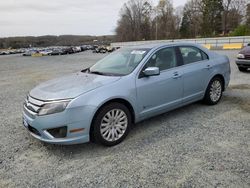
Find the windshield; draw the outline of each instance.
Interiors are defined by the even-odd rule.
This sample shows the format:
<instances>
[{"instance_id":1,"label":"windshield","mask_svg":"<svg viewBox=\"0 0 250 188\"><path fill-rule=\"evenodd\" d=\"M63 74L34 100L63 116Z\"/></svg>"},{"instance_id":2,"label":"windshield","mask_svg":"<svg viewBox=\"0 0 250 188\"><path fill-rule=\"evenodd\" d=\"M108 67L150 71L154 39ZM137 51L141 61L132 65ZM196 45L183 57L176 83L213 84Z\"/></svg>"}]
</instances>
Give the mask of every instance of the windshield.
<instances>
[{"instance_id":1,"label":"windshield","mask_svg":"<svg viewBox=\"0 0 250 188\"><path fill-rule=\"evenodd\" d=\"M105 75L127 75L131 73L137 66L146 55L148 51L148 49L121 49L117 51L113 53L112 53L103 59L99 61L89 69L89 73L93 73Z\"/></svg>"}]
</instances>

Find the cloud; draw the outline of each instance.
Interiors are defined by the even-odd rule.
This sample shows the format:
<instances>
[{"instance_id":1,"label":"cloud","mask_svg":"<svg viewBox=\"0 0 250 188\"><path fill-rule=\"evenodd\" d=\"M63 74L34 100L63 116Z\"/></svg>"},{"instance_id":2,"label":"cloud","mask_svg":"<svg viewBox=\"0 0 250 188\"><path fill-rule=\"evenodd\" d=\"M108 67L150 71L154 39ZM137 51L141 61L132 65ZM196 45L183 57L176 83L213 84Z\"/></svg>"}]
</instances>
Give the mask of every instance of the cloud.
<instances>
[{"instance_id":1,"label":"cloud","mask_svg":"<svg viewBox=\"0 0 250 188\"><path fill-rule=\"evenodd\" d=\"M41 1L35 0L11 0L7 1L1 2L0 10L1 14L3 12L24 12L31 11L52 12L57 11L78 10L82 10L86 11L98 9L104 9L102 10L108 9L112 9L116 8L121 5L123 1L111 0L76 0L72 1L66 0L45 0Z\"/></svg>"},{"instance_id":2,"label":"cloud","mask_svg":"<svg viewBox=\"0 0 250 188\"><path fill-rule=\"evenodd\" d=\"M85 34L95 35L114 34L114 32L119 15L120 8L128 0L55 0L7 0L1 2L0 9L0 37L12 36L35 35L42 35L51 34L55 35L66 34L86 35ZM156 4L157 0L151 0Z\"/></svg>"},{"instance_id":3,"label":"cloud","mask_svg":"<svg viewBox=\"0 0 250 188\"><path fill-rule=\"evenodd\" d=\"M8 12L19 13L29 11L39 11L44 12L60 10L62 8L59 4L51 2L49 3L47 0L41 1L39 4L38 1L22 0L17 1L15 0L9 0L11 1L7 1L1 2L0 10L1 14L3 12Z\"/></svg>"}]
</instances>

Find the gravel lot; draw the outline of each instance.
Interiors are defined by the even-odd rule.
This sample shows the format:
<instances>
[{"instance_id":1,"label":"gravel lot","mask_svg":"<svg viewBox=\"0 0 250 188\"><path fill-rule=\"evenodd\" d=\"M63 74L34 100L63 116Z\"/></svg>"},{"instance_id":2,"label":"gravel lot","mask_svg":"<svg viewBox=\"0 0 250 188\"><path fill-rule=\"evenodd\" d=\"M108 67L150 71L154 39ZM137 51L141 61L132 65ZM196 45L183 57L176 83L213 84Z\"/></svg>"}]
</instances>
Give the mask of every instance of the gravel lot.
<instances>
[{"instance_id":1,"label":"gravel lot","mask_svg":"<svg viewBox=\"0 0 250 188\"><path fill-rule=\"evenodd\" d=\"M71 146L59 146L44 144L31 137L23 127L21 114L23 101L28 91L41 82L60 76L80 70L92 64L103 55L86 52L67 56L45 57L21 57L16 55L0 57L0 141L0 187L102 187L187 187L250 187L250 73L240 73L233 61L238 51L217 51L219 53L228 55L231 59L232 75L230 86L218 106L207 106L200 103L193 104L143 122L136 125L124 142L117 146L109 148L90 143Z\"/></svg>"}]
</instances>

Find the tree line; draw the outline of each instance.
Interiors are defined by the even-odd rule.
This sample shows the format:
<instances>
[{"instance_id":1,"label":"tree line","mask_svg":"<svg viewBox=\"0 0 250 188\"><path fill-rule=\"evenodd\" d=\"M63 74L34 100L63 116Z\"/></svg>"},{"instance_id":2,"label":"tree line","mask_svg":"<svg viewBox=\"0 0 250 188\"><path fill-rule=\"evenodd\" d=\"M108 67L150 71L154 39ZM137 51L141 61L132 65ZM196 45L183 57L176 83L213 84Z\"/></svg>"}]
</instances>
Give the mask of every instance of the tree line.
<instances>
[{"instance_id":1,"label":"tree line","mask_svg":"<svg viewBox=\"0 0 250 188\"><path fill-rule=\"evenodd\" d=\"M106 44L104 45L109 44L114 41L115 37L111 35L105 36L86 36L66 35L63 35L59 36L43 36L35 37L31 36L25 37L16 37L0 38L0 49L15 48L15 49L19 48L38 47L59 46L78 46L86 44Z\"/></svg>"},{"instance_id":2,"label":"tree line","mask_svg":"<svg viewBox=\"0 0 250 188\"><path fill-rule=\"evenodd\" d=\"M130 0L124 4L120 11L120 17L117 24L116 33L117 41L155 40L167 39L186 38L205 37L249 35L250 33L250 4L247 4L246 0L188 0L184 6L174 8L172 0L160 0L156 6L153 6L150 0Z\"/></svg>"}]
</instances>

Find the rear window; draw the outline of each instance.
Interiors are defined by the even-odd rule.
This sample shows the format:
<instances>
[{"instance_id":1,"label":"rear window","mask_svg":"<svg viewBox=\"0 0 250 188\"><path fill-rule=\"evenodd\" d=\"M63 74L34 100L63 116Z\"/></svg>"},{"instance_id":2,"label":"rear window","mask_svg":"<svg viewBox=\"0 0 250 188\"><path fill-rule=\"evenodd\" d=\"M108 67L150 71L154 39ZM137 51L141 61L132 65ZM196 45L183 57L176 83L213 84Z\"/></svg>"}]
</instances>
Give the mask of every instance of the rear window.
<instances>
[{"instance_id":1,"label":"rear window","mask_svg":"<svg viewBox=\"0 0 250 188\"><path fill-rule=\"evenodd\" d=\"M199 49L195 47L187 46L189 47L181 47L179 48L183 59L184 64L188 64L197 62L202 61L208 59L208 55L206 53Z\"/></svg>"}]
</instances>

